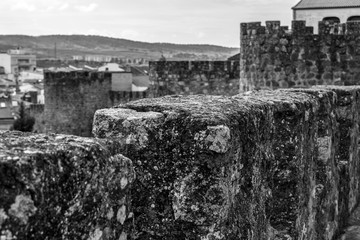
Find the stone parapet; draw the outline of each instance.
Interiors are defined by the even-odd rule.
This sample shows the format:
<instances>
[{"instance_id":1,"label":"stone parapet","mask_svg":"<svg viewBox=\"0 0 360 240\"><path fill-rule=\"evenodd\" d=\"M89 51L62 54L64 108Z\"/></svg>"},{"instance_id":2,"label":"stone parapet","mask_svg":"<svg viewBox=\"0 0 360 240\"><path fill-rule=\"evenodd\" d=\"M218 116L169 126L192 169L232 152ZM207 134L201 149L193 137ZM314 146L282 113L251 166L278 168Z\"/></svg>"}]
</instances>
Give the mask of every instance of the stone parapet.
<instances>
[{"instance_id":1,"label":"stone parapet","mask_svg":"<svg viewBox=\"0 0 360 240\"><path fill-rule=\"evenodd\" d=\"M71 134L81 136L91 136L92 122L93 116L96 110L103 108L110 107L109 102L109 93L111 89L111 73L102 73L94 72L80 71L78 72L45 72L44 84L45 96L44 120L45 124L44 129L45 133L54 133Z\"/></svg>"},{"instance_id":2,"label":"stone parapet","mask_svg":"<svg viewBox=\"0 0 360 240\"><path fill-rule=\"evenodd\" d=\"M174 94L185 95L197 94L220 95L234 95L239 93L239 72L240 68L239 61L159 61L155 62L149 62L150 72L149 76L152 83L151 95L157 97Z\"/></svg>"},{"instance_id":3,"label":"stone parapet","mask_svg":"<svg viewBox=\"0 0 360 240\"><path fill-rule=\"evenodd\" d=\"M141 100L121 105L116 108L100 110L95 113L93 132L96 137L111 139L120 143L122 153L133 159L137 175L132 194L134 213L134 234L141 239L303 239L311 240L336 239L350 222L348 220L359 202L358 132L360 87L334 87L323 88L259 91L229 97L211 96L169 96L161 98Z\"/></svg>"},{"instance_id":4,"label":"stone parapet","mask_svg":"<svg viewBox=\"0 0 360 240\"><path fill-rule=\"evenodd\" d=\"M257 89L300 88L304 88L316 85L359 85L359 43L358 39L360 26L359 22L336 23L326 22L319 22L319 34L313 34L313 27L307 27L305 21L293 21L291 31L287 27L283 27L279 21L267 21L264 27L261 22L241 23L240 27L241 31L241 61L240 80L241 91L245 91Z\"/></svg>"},{"instance_id":5,"label":"stone parapet","mask_svg":"<svg viewBox=\"0 0 360 240\"><path fill-rule=\"evenodd\" d=\"M94 117L93 133L98 138L85 138L63 135L38 135L15 132L0 132L0 239L121 239L220 239L224 240L243 239L270 240L283 239L336 240L345 232L349 237L358 234L356 229L360 229L360 169L358 147L359 140L360 86L317 86L309 89L291 89L272 91L255 91L233 96L170 96L135 101L114 108L98 110Z\"/></svg>"},{"instance_id":6,"label":"stone parapet","mask_svg":"<svg viewBox=\"0 0 360 240\"><path fill-rule=\"evenodd\" d=\"M118 239L125 240L130 235L132 212L129 190L135 177L132 161L118 153L119 144L108 141L62 135L39 135L16 132L0 132L0 239L89 239L93 240L106 239Z\"/></svg>"}]
</instances>

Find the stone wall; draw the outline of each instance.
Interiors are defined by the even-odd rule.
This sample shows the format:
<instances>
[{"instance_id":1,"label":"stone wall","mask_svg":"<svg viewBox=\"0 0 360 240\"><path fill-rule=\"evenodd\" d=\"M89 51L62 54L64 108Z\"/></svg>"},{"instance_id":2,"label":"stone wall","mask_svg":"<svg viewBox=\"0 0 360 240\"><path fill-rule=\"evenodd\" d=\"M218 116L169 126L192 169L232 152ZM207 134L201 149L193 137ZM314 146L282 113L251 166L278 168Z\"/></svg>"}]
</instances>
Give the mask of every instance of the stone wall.
<instances>
[{"instance_id":1,"label":"stone wall","mask_svg":"<svg viewBox=\"0 0 360 240\"><path fill-rule=\"evenodd\" d=\"M115 239L126 240L130 232L132 215L130 202L131 198L129 190L135 176L132 161L118 153L118 144L108 141L62 135L42 135L26 134L18 132L0 132L0 239L26 239L30 240L47 239L72 239L76 240L85 239L93 240L106 239Z\"/></svg>"},{"instance_id":2,"label":"stone wall","mask_svg":"<svg viewBox=\"0 0 360 240\"><path fill-rule=\"evenodd\" d=\"M168 95L184 95L199 94L222 95L234 95L239 93L239 61L158 61L156 62L149 62L150 70L150 80L153 84L152 89L152 94L156 97Z\"/></svg>"},{"instance_id":3,"label":"stone wall","mask_svg":"<svg viewBox=\"0 0 360 240\"><path fill-rule=\"evenodd\" d=\"M149 97L169 95L170 94L182 94L186 95L191 94L232 95L239 93L239 61L192 62L186 61L181 62L150 62L150 80L152 84L146 92L112 91L112 77L111 73L83 72L46 72L44 81L45 89L45 107L44 114L35 115L37 121L35 125L35 130L39 132L48 132L70 134L81 136L91 136L92 117L97 109L109 107L135 100Z\"/></svg>"},{"instance_id":4,"label":"stone wall","mask_svg":"<svg viewBox=\"0 0 360 240\"><path fill-rule=\"evenodd\" d=\"M45 99L45 112L44 112L46 121L45 126L46 132L70 134L81 136L90 136L91 132L93 116L96 110L99 109L109 107L108 104L109 92L111 88L111 73L81 72L46 72L44 81Z\"/></svg>"},{"instance_id":5,"label":"stone wall","mask_svg":"<svg viewBox=\"0 0 360 240\"><path fill-rule=\"evenodd\" d=\"M350 22L342 24L336 24L325 22L319 22L319 34L313 34L313 27L306 27L305 21L293 21L291 32L287 27L281 26L280 21L268 21L265 26L261 26L261 22L245 23L241 23L241 81L240 85L241 91L245 91L255 89L271 89L297 87L306 87L316 85L358 85L360 77L360 51L359 53L360 43L359 38L360 26L360 22Z\"/></svg>"},{"instance_id":6,"label":"stone wall","mask_svg":"<svg viewBox=\"0 0 360 240\"><path fill-rule=\"evenodd\" d=\"M136 100L148 97L150 95L151 97L151 95L150 91L136 92L117 91L110 91L109 94L109 98L108 105L109 107L114 106Z\"/></svg>"},{"instance_id":7,"label":"stone wall","mask_svg":"<svg viewBox=\"0 0 360 240\"><path fill-rule=\"evenodd\" d=\"M334 87L254 92L231 97L209 96L170 96L127 103L116 108L100 110L95 113L93 131L96 137L111 139L120 143L122 152L133 160L137 176L133 186L134 234L140 239L223 239L230 240L301 239L314 240L337 239L348 224L359 224L359 218L354 217L350 223L349 218L359 202L360 167L358 150L359 126L360 87Z\"/></svg>"},{"instance_id":8,"label":"stone wall","mask_svg":"<svg viewBox=\"0 0 360 240\"><path fill-rule=\"evenodd\" d=\"M51 132L56 133L71 134L81 136L91 136L93 116L96 110L103 108L110 107L133 100L146 97L149 92L135 92L111 91L112 81L112 74L96 72L79 71L77 72L46 72L44 85L45 91L45 107L44 114L35 114L35 108L33 112L36 119L35 128L38 132L45 133Z\"/></svg>"},{"instance_id":9,"label":"stone wall","mask_svg":"<svg viewBox=\"0 0 360 240\"><path fill-rule=\"evenodd\" d=\"M1 239L106 239L110 240L143 239L267 240L290 239L323 240L337 240L346 228L348 237L360 228L360 170L358 146L359 141L360 87L325 86L308 89L291 89L272 91L257 91L231 96L193 95L143 99L113 108L99 110L95 113L93 130L95 139L61 135L37 135L14 132L0 132L0 217Z\"/></svg>"}]
</instances>

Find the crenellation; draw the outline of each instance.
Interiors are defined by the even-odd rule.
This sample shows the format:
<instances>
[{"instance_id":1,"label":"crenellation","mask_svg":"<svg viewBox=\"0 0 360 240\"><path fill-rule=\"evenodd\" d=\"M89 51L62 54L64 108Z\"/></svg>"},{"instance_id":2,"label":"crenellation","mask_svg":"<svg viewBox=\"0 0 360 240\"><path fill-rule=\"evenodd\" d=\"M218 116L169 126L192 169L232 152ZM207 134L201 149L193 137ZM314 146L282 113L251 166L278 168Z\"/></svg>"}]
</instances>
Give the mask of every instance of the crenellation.
<instances>
[{"instance_id":1,"label":"crenellation","mask_svg":"<svg viewBox=\"0 0 360 240\"><path fill-rule=\"evenodd\" d=\"M266 34L276 34L280 32L282 30L280 26L280 21L266 21Z\"/></svg>"},{"instance_id":2,"label":"crenellation","mask_svg":"<svg viewBox=\"0 0 360 240\"><path fill-rule=\"evenodd\" d=\"M314 27L310 26L306 26L306 21L302 20L294 20L291 25L291 29L289 29L289 26L281 26L281 21L266 21L264 26L261 25L261 22L240 23L241 37L246 38L252 36L264 35L267 36L274 34L280 34L278 35L288 34L291 36L306 36L310 35L315 38L319 35L345 35L343 36L352 35L360 35L360 22L356 22L336 23L329 21L320 21L318 26L319 34L314 34Z\"/></svg>"},{"instance_id":3,"label":"crenellation","mask_svg":"<svg viewBox=\"0 0 360 240\"><path fill-rule=\"evenodd\" d=\"M296 21L292 21L292 34L297 36L301 36L306 35L307 31L306 24L306 22L301 20L294 20Z\"/></svg>"},{"instance_id":4,"label":"crenellation","mask_svg":"<svg viewBox=\"0 0 360 240\"><path fill-rule=\"evenodd\" d=\"M82 83L89 83L100 80L110 79L111 77L111 73L98 72L84 71L59 72L54 72L46 71L44 74L44 80L46 84L51 85L57 85L74 84L74 85Z\"/></svg>"},{"instance_id":5,"label":"crenellation","mask_svg":"<svg viewBox=\"0 0 360 240\"><path fill-rule=\"evenodd\" d=\"M337 239L359 199L360 178L358 173L360 169L358 150L359 135L358 125L359 121L360 87L337 87L333 86L304 89L292 89L272 91L253 91L231 97L202 95L182 96L168 96L160 98L144 99L122 105L116 108L97 111L93 128L95 137L115 140L121 143L124 155L132 157L137 174L137 181L132 194L134 214L134 231L144 233L143 239L185 239L185 235L197 239L234 239Z\"/></svg>"},{"instance_id":6,"label":"crenellation","mask_svg":"<svg viewBox=\"0 0 360 240\"><path fill-rule=\"evenodd\" d=\"M246 35L247 35L247 25L249 24L245 23L240 23L240 34L241 36Z\"/></svg>"},{"instance_id":7,"label":"crenellation","mask_svg":"<svg viewBox=\"0 0 360 240\"><path fill-rule=\"evenodd\" d=\"M281 26L279 27L283 30L282 31L286 32L289 31L289 26Z\"/></svg>"},{"instance_id":8,"label":"crenellation","mask_svg":"<svg viewBox=\"0 0 360 240\"><path fill-rule=\"evenodd\" d=\"M360 22L347 22L346 24L347 34L350 35L359 35L360 33Z\"/></svg>"},{"instance_id":9,"label":"crenellation","mask_svg":"<svg viewBox=\"0 0 360 240\"><path fill-rule=\"evenodd\" d=\"M157 97L167 95L188 95L192 94L229 95L236 95L239 91L239 83L240 61L232 61L163 61L151 62L149 63L150 69L150 81L153 83L152 90L153 95Z\"/></svg>"},{"instance_id":10,"label":"crenellation","mask_svg":"<svg viewBox=\"0 0 360 240\"><path fill-rule=\"evenodd\" d=\"M108 107L109 92L111 88L111 73L92 72L84 71L77 71L75 72L45 72L44 86L46 102L45 101L44 118L52 121L45 121L45 132L63 133L81 136L91 136L92 117L96 110L100 108Z\"/></svg>"},{"instance_id":11,"label":"crenellation","mask_svg":"<svg viewBox=\"0 0 360 240\"><path fill-rule=\"evenodd\" d=\"M294 87L307 87L315 85L356 85L360 84L360 75L358 69L360 42L357 40L360 33L360 22L337 23L329 22L319 22L319 34L314 34L314 28L307 26L305 21L293 21L291 31L282 31L283 27L277 30L280 23L277 21L268 21L266 24L267 32L263 34L253 35L241 35L241 58L242 58L240 91L246 91L250 89L272 89ZM259 28L258 24L250 23L241 25L243 29L255 26Z\"/></svg>"},{"instance_id":12,"label":"crenellation","mask_svg":"<svg viewBox=\"0 0 360 240\"><path fill-rule=\"evenodd\" d=\"M243 35L252 36L252 35L256 35L265 34L266 30L266 28L265 26L261 26L261 22L249 22L251 23L247 23L243 30L245 31L241 34Z\"/></svg>"},{"instance_id":13,"label":"crenellation","mask_svg":"<svg viewBox=\"0 0 360 240\"><path fill-rule=\"evenodd\" d=\"M306 35L310 35L314 34L314 27L310 26L306 26L305 31L305 33Z\"/></svg>"}]
</instances>

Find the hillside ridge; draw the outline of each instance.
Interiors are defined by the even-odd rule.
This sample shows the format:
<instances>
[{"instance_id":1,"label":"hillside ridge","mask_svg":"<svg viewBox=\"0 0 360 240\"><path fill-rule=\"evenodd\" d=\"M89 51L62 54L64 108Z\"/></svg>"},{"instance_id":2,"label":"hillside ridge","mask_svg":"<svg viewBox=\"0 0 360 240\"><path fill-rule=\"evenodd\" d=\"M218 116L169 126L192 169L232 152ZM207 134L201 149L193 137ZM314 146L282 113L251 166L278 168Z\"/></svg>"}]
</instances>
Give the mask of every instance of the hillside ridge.
<instances>
[{"instance_id":1,"label":"hillside ridge","mask_svg":"<svg viewBox=\"0 0 360 240\"><path fill-rule=\"evenodd\" d=\"M237 53L240 49L208 44L182 44L157 42L153 43L117 38L95 35L44 35L40 36L18 35L0 35L0 50L3 51L7 49L19 47L32 49L39 57L50 57L54 56L62 58L70 58L75 55L97 55L120 56L127 58L135 58L156 59L162 55L171 58L175 57L186 58L225 58Z\"/></svg>"}]
</instances>

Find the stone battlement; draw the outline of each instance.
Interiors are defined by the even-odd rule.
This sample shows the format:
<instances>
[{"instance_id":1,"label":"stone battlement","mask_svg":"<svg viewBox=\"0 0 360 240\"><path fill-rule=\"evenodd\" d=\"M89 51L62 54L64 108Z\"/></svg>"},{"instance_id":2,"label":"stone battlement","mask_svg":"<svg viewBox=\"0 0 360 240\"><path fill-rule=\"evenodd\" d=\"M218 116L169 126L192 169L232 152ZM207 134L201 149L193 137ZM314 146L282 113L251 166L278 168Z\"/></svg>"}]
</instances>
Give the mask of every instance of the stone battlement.
<instances>
[{"instance_id":1,"label":"stone battlement","mask_svg":"<svg viewBox=\"0 0 360 240\"><path fill-rule=\"evenodd\" d=\"M108 79L111 79L111 73L105 72L80 71L63 72L59 72L45 71L44 74L44 83L47 85L63 85L68 84L73 85L77 85L81 83L89 83L100 80L101 81Z\"/></svg>"},{"instance_id":2,"label":"stone battlement","mask_svg":"<svg viewBox=\"0 0 360 240\"><path fill-rule=\"evenodd\" d=\"M348 225L359 225L358 207L360 200L360 164L358 151L360 114L360 87L346 87L331 86L306 89L294 89L271 91L259 91L231 96L169 96L135 101L114 108L98 110L94 117L93 133L97 138L84 138L61 135L38 135L15 132L0 132L0 216L1 238L12 239L157 239L254 239L258 240L293 239L317 240L322 239L336 240Z\"/></svg>"},{"instance_id":3,"label":"stone battlement","mask_svg":"<svg viewBox=\"0 0 360 240\"><path fill-rule=\"evenodd\" d=\"M281 21L266 21L264 26L261 25L261 22L257 22L241 23L241 37L244 38L252 36L280 34L283 35L306 36L312 36L316 37L319 35L360 35L360 22L333 23L326 21L320 21L318 27L319 25L319 34L314 34L314 28L310 26L306 26L306 21L301 20L292 21L291 31L288 26L281 26Z\"/></svg>"},{"instance_id":4,"label":"stone battlement","mask_svg":"<svg viewBox=\"0 0 360 240\"><path fill-rule=\"evenodd\" d=\"M360 84L359 59L359 50L360 44L358 40L360 33L360 22L350 22L343 24L336 24L325 22L319 22L320 34L313 34L312 27L306 27L305 21L293 21L291 31L281 26L279 21L268 21L265 26L261 26L260 22L241 24L241 46L240 83L241 91L245 91L255 89L270 89L300 87L302 88L317 85L356 85Z\"/></svg>"},{"instance_id":5,"label":"stone battlement","mask_svg":"<svg viewBox=\"0 0 360 240\"><path fill-rule=\"evenodd\" d=\"M183 95L196 94L225 95L236 95L239 91L239 77L240 65L239 61L158 61L154 62L149 62L150 72L150 79L153 84L152 94L157 97L167 95L174 95L179 94Z\"/></svg>"},{"instance_id":6,"label":"stone battlement","mask_svg":"<svg viewBox=\"0 0 360 240\"><path fill-rule=\"evenodd\" d=\"M99 235L106 239L126 239L131 223L130 186L133 182L135 177L133 166L130 160L118 153L119 144L112 141L77 137L68 135L41 135L17 132L0 132L0 239L100 239Z\"/></svg>"}]
</instances>

